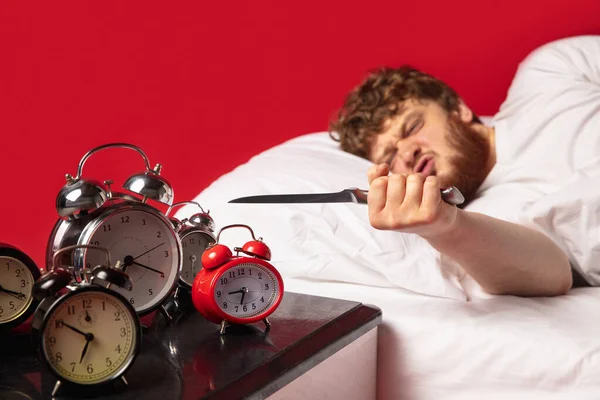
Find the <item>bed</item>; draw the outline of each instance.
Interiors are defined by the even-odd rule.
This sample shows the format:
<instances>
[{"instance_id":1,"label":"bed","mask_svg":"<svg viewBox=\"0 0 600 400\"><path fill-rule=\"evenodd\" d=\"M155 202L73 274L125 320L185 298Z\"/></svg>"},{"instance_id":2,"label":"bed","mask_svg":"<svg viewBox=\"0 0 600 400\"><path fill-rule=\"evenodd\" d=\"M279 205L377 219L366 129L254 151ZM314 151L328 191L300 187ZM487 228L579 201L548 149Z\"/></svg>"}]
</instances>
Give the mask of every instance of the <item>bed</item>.
<instances>
[{"instance_id":1,"label":"bed","mask_svg":"<svg viewBox=\"0 0 600 400\"><path fill-rule=\"evenodd\" d=\"M400 238L416 257L392 250L390 246L401 236L369 231L366 206L354 204L273 205L250 205L228 204L228 200L242 195L310 190L317 191L354 185L365 187L364 168L368 162L338 151L325 131L299 137L265 151L216 181L194 199L209 209L218 227L236 223L246 223L272 248L274 265L282 272L287 291L358 301L380 307L383 312L383 322L378 331L378 399L450 399L511 398L578 399L597 398L600 391L600 320L593 317L600 306L600 288L573 289L567 296L535 299L485 295L448 265L440 269L426 253L426 247L415 237ZM248 240L247 233L229 229L220 240L231 246L243 244ZM318 173L332 159L342 166L336 173ZM398 261L394 257L403 257L403 274L395 274L386 267ZM177 215L182 218L195 211L193 207L184 207ZM300 180L298 169L306 177ZM349 225L337 224L343 220Z\"/></svg>"},{"instance_id":2,"label":"bed","mask_svg":"<svg viewBox=\"0 0 600 400\"><path fill-rule=\"evenodd\" d=\"M300 136L262 152L215 181L194 199L209 209L218 227L233 224L247 224L272 248L272 261L282 274L288 291L352 300L375 305L383 310L383 324L378 328L377 399L498 399L511 398L534 399L598 399L600 387L600 320L594 317L600 306L600 288L593 287L573 289L567 295L553 298L527 298L488 295L457 265L434 251L419 237L398 232L376 231L369 226L366 206L357 204L229 204L230 199L253 194L331 192L350 187L368 188L365 170L371 165L368 161L340 151L327 132L317 132ZM598 257L598 207L581 211L581 215L564 215L553 211L552 206L573 199L600 205L600 191L592 184L598 175L592 174L539 201L528 209L530 220L544 231L546 218L581 218L587 236L573 236L571 241L553 237L569 255L572 261L591 276L597 273ZM247 233L230 230L220 238L225 245L239 246L248 240ZM195 211L193 207L184 207L177 215L182 218ZM486 202L474 201L474 208L481 212ZM495 124L494 118L484 117L484 123ZM600 105L596 86L592 91Z\"/></svg>"},{"instance_id":3,"label":"bed","mask_svg":"<svg viewBox=\"0 0 600 400\"><path fill-rule=\"evenodd\" d=\"M383 312L383 322L378 329L377 399L597 399L600 388L598 377L600 373L599 347L600 322L594 316L600 306L600 288L575 289L568 295L557 298L528 299L513 297L482 299L466 302L432 297L392 288L385 289L347 283L331 282L327 283L298 279L286 279L287 290L310 294L316 294L358 301L379 306Z\"/></svg>"}]
</instances>

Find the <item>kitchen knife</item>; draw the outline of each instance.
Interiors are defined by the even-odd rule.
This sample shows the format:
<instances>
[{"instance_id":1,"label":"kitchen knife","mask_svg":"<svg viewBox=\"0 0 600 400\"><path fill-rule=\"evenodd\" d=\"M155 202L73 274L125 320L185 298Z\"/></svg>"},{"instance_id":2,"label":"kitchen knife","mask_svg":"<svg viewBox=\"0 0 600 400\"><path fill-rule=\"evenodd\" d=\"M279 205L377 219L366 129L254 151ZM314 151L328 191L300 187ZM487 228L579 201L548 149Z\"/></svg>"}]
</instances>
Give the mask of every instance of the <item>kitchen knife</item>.
<instances>
[{"instance_id":1,"label":"kitchen knife","mask_svg":"<svg viewBox=\"0 0 600 400\"><path fill-rule=\"evenodd\" d=\"M368 191L355 188L348 188L339 192L327 193L301 194L279 194L250 196L237 198L229 201L229 203L246 203L250 204L281 203L348 203L367 204L367 197ZM455 186L440 190L442 199L449 204L458 205L464 203L464 198L462 194Z\"/></svg>"}]
</instances>

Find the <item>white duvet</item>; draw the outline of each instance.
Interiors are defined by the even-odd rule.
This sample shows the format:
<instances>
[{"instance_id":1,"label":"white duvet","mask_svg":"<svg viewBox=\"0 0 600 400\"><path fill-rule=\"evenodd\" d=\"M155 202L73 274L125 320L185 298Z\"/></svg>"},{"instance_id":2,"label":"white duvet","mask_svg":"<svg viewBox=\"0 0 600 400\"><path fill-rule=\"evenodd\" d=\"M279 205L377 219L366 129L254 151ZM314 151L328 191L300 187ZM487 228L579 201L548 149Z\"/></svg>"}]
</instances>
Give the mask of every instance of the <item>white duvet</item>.
<instances>
[{"instance_id":1,"label":"white duvet","mask_svg":"<svg viewBox=\"0 0 600 400\"><path fill-rule=\"evenodd\" d=\"M427 400L532 399L600 399L600 320L597 316L600 309L600 288L575 289L565 296L554 298L528 299L508 296L474 300L467 302L431 297L391 288L384 289L341 283L288 279L286 289L296 292L357 301L367 304L376 304L383 312L383 323L379 326L378 343L378 399Z\"/></svg>"}]
</instances>

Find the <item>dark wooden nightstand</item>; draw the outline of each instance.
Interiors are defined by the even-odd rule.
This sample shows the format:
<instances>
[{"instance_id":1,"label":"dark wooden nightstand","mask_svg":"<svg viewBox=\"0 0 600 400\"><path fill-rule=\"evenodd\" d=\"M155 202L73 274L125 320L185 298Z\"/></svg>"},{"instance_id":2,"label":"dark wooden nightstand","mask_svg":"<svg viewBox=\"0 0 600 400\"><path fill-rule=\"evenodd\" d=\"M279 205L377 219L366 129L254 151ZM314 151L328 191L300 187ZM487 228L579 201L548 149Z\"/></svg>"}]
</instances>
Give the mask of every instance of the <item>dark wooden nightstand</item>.
<instances>
[{"instance_id":1,"label":"dark wooden nightstand","mask_svg":"<svg viewBox=\"0 0 600 400\"><path fill-rule=\"evenodd\" d=\"M376 350L376 328L383 316L378 308L348 301L286 292L278 310L269 318L272 325L268 332L264 332L264 325L259 323L248 326L230 326L225 336L219 336L219 326L206 321L195 310L177 315L174 323L167 327L159 314L155 316L152 325L144 334L141 353L126 375L129 385L123 389L115 388L110 392L103 393L99 390L81 393L59 392L58 398L95 398L160 400L217 398L221 399L338 398L375 398ZM19 391L33 399L49 398L55 381L51 374L43 368L32 352L28 335L21 334L2 337L0 372L0 398L11 391Z\"/></svg>"}]
</instances>

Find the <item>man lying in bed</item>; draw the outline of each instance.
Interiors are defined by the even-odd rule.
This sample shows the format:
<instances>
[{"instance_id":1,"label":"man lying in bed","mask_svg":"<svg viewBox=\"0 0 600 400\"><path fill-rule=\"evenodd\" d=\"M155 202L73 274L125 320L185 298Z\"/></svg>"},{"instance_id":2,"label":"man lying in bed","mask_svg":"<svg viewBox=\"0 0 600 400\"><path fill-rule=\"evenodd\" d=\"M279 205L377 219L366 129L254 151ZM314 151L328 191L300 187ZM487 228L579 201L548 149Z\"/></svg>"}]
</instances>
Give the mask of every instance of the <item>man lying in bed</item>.
<instances>
[{"instance_id":1,"label":"man lying in bed","mask_svg":"<svg viewBox=\"0 0 600 400\"><path fill-rule=\"evenodd\" d=\"M549 235L521 220L522 211L545 196L560 191L582 175L588 177L600 174L600 35L561 40L542 47L530 55L521 65L505 100L490 126L485 126L455 92L441 81L409 67L394 69L385 68L373 73L350 93L331 128L337 133L342 149L374 162L368 173L370 184L368 201L370 223L375 228L415 233L428 241L434 248L456 261L488 293L530 296L550 296L565 294L573 284L569 256ZM465 210L442 202L439 189L453 185L460 189L469 204ZM494 201L494 215L485 215L476 211L487 201ZM578 223L576 218L569 223Z\"/></svg>"}]
</instances>

